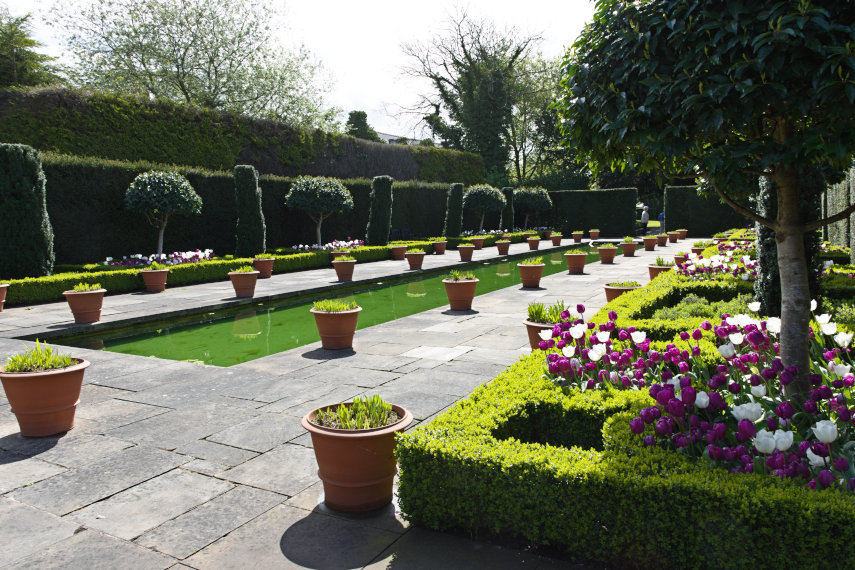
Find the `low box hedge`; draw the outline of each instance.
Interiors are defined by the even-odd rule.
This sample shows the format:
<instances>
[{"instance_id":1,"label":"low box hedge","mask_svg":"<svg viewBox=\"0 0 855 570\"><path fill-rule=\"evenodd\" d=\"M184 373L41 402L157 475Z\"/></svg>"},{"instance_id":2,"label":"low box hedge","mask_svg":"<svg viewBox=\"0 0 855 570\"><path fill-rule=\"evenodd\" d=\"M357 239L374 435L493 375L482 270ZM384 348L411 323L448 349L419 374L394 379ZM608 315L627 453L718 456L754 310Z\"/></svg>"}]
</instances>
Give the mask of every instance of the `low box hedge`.
<instances>
[{"instance_id":1,"label":"low box hedge","mask_svg":"<svg viewBox=\"0 0 855 570\"><path fill-rule=\"evenodd\" d=\"M434 420L399 437L397 451L400 468L399 505L409 521L436 530L459 530L472 534L495 534L559 549L578 562L637 568L818 568L828 563L820 553L831 551L855 531L855 503L843 493L810 491L802 484L762 475L730 474L672 452L633 446L627 425L636 410L652 402L644 391L590 391L567 396L541 375L545 367L542 353L525 357Z\"/></svg>"}]
</instances>

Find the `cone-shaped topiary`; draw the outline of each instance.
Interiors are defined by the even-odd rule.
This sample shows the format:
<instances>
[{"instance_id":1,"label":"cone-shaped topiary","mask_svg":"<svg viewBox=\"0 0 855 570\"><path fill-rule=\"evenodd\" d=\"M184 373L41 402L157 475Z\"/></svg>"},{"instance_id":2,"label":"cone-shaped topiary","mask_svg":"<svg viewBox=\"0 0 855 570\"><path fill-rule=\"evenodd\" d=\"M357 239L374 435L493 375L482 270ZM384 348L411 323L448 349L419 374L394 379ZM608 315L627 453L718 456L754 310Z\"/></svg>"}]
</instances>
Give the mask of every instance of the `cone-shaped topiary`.
<instances>
[{"instance_id":1,"label":"cone-shaped topiary","mask_svg":"<svg viewBox=\"0 0 855 570\"><path fill-rule=\"evenodd\" d=\"M514 191L513 187L503 187L502 192L506 200L506 205L501 215L500 223L500 227L508 230L509 231L513 231L514 225L515 205L514 207Z\"/></svg>"},{"instance_id":2,"label":"cone-shaped topiary","mask_svg":"<svg viewBox=\"0 0 855 570\"><path fill-rule=\"evenodd\" d=\"M463 184L459 183L451 184L447 194L447 204L445 221L443 231L443 235L447 237L458 237L462 232L463 198Z\"/></svg>"},{"instance_id":3,"label":"cone-shaped topiary","mask_svg":"<svg viewBox=\"0 0 855 570\"><path fill-rule=\"evenodd\" d=\"M391 223L393 202L392 187L394 180L391 176L377 176L372 179L370 196L371 202L368 224L366 230L366 239L367 245L387 245L389 238Z\"/></svg>"},{"instance_id":4,"label":"cone-shaped topiary","mask_svg":"<svg viewBox=\"0 0 855 570\"><path fill-rule=\"evenodd\" d=\"M305 211L316 224L316 239L318 245L322 245L321 230L323 220L337 212L353 210L354 204L353 199L348 189L337 178L304 176L298 178L292 183L291 188L284 201L287 207Z\"/></svg>"},{"instance_id":5,"label":"cone-shaped topiary","mask_svg":"<svg viewBox=\"0 0 855 570\"><path fill-rule=\"evenodd\" d=\"M237 215L235 257L250 257L266 251L266 226L262 206L262 193L258 183L258 175L256 169L250 165L236 165L234 171L235 192Z\"/></svg>"},{"instance_id":6,"label":"cone-shaped topiary","mask_svg":"<svg viewBox=\"0 0 855 570\"><path fill-rule=\"evenodd\" d=\"M489 185L475 185L468 188L464 194L463 201L463 207L474 211L480 215L479 232L483 231L484 227L484 220L487 212L500 212L506 207L506 201L501 191L494 187Z\"/></svg>"},{"instance_id":7,"label":"cone-shaped topiary","mask_svg":"<svg viewBox=\"0 0 855 570\"><path fill-rule=\"evenodd\" d=\"M528 188L523 186L513 191L513 198L515 207L525 214L524 228L527 229L530 215L535 214L539 212L551 210L553 204L546 189L539 187Z\"/></svg>"},{"instance_id":8,"label":"cone-shaped topiary","mask_svg":"<svg viewBox=\"0 0 855 570\"><path fill-rule=\"evenodd\" d=\"M149 171L138 175L131 183L125 194L125 204L127 209L143 213L149 222L158 229L157 255L163 253L163 239L166 226L171 215L175 213L190 214L200 214L202 210L202 200L185 178L176 172L156 171Z\"/></svg>"},{"instance_id":9,"label":"cone-shaped topiary","mask_svg":"<svg viewBox=\"0 0 855 570\"><path fill-rule=\"evenodd\" d=\"M29 146L10 144L0 144L0 277L7 278L39 277L49 275L54 267L53 231L46 208L45 179L38 152Z\"/></svg>"}]
</instances>

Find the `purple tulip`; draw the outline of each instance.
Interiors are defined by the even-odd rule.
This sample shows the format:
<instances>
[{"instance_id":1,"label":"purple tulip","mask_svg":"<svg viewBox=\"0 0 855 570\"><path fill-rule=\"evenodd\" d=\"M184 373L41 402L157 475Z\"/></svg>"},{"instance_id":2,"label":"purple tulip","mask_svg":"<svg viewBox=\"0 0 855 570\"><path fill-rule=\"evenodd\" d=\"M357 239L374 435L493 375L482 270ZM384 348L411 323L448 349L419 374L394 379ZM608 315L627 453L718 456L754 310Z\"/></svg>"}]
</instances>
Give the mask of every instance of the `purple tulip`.
<instances>
[{"instance_id":1,"label":"purple tulip","mask_svg":"<svg viewBox=\"0 0 855 570\"><path fill-rule=\"evenodd\" d=\"M692 332L692 338L697 341L701 339L703 335L702 331L699 329L694 329Z\"/></svg>"},{"instance_id":2,"label":"purple tulip","mask_svg":"<svg viewBox=\"0 0 855 570\"><path fill-rule=\"evenodd\" d=\"M762 378L758 375L753 373L750 377L749 381L751 386L757 386L761 384L762 382Z\"/></svg>"},{"instance_id":3,"label":"purple tulip","mask_svg":"<svg viewBox=\"0 0 855 570\"><path fill-rule=\"evenodd\" d=\"M798 448L797 455L800 457L806 457L806 453L807 451L810 447L810 442L808 441L803 441L799 443Z\"/></svg>"},{"instance_id":4,"label":"purple tulip","mask_svg":"<svg viewBox=\"0 0 855 570\"><path fill-rule=\"evenodd\" d=\"M712 329L712 324L707 320L706 320L701 323L700 328L704 330L708 331Z\"/></svg>"},{"instance_id":5,"label":"purple tulip","mask_svg":"<svg viewBox=\"0 0 855 570\"><path fill-rule=\"evenodd\" d=\"M690 386L682 388L681 397L682 401L686 406L690 406L694 405L696 398L697 392L695 388Z\"/></svg>"},{"instance_id":6,"label":"purple tulip","mask_svg":"<svg viewBox=\"0 0 855 570\"><path fill-rule=\"evenodd\" d=\"M673 392L668 390L661 390L656 396L656 402L662 406L666 406L673 396Z\"/></svg>"},{"instance_id":7,"label":"purple tulip","mask_svg":"<svg viewBox=\"0 0 855 570\"><path fill-rule=\"evenodd\" d=\"M747 419L743 419L738 422L738 431L746 440L754 437L757 432L756 427L754 423Z\"/></svg>"},{"instance_id":8,"label":"purple tulip","mask_svg":"<svg viewBox=\"0 0 855 570\"><path fill-rule=\"evenodd\" d=\"M645 422L639 417L635 417L630 423L630 431L634 434L638 435L644 432Z\"/></svg>"},{"instance_id":9,"label":"purple tulip","mask_svg":"<svg viewBox=\"0 0 855 570\"><path fill-rule=\"evenodd\" d=\"M776 357L777 358L774 358L771 365L772 369L779 373L783 371L784 367L782 362L780 358Z\"/></svg>"},{"instance_id":10,"label":"purple tulip","mask_svg":"<svg viewBox=\"0 0 855 570\"><path fill-rule=\"evenodd\" d=\"M662 390L662 385L661 385L657 383L654 383L649 387L648 392L651 397L656 398L657 394Z\"/></svg>"},{"instance_id":11,"label":"purple tulip","mask_svg":"<svg viewBox=\"0 0 855 570\"><path fill-rule=\"evenodd\" d=\"M728 389L732 394L739 394L741 391L741 386L740 384L736 382L731 382L733 383L729 384Z\"/></svg>"},{"instance_id":12,"label":"purple tulip","mask_svg":"<svg viewBox=\"0 0 855 570\"><path fill-rule=\"evenodd\" d=\"M655 429L656 433L661 436L669 436L672 432L672 426L670 421L666 418L661 418L656 422Z\"/></svg>"},{"instance_id":13,"label":"purple tulip","mask_svg":"<svg viewBox=\"0 0 855 570\"><path fill-rule=\"evenodd\" d=\"M614 310L610 310L612 311L609 311L608 316L610 321L616 321L617 317L617 313Z\"/></svg>"},{"instance_id":14,"label":"purple tulip","mask_svg":"<svg viewBox=\"0 0 855 570\"><path fill-rule=\"evenodd\" d=\"M816 455L820 457L827 457L829 453L827 444L820 442L812 442L810 446L811 451Z\"/></svg>"},{"instance_id":15,"label":"purple tulip","mask_svg":"<svg viewBox=\"0 0 855 570\"><path fill-rule=\"evenodd\" d=\"M843 457L838 457L833 460L834 467L838 472L844 473L849 470L850 465L847 459Z\"/></svg>"},{"instance_id":16,"label":"purple tulip","mask_svg":"<svg viewBox=\"0 0 855 570\"><path fill-rule=\"evenodd\" d=\"M576 309L577 313L581 315L584 314L585 310L585 306L582 304L577 304Z\"/></svg>"},{"instance_id":17,"label":"purple tulip","mask_svg":"<svg viewBox=\"0 0 855 570\"><path fill-rule=\"evenodd\" d=\"M676 417L681 417L685 415L685 406L679 399L673 398L668 401L667 405L667 409L670 414Z\"/></svg>"},{"instance_id":18,"label":"purple tulip","mask_svg":"<svg viewBox=\"0 0 855 570\"><path fill-rule=\"evenodd\" d=\"M815 402L811 400L804 401L803 407L804 411L809 414L814 415L818 412L817 406Z\"/></svg>"},{"instance_id":19,"label":"purple tulip","mask_svg":"<svg viewBox=\"0 0 855 570\"><path fill-rule=\"evenodd\" d=\"M720 394L716 392L708 392L709 400L709 404L707 409L711 412L714 412L722 410L727 406Z\"/></svg>"},{"instance_id":20,"label":"purple tulip","mask_svg":"<svg viewBox=\"0 0 855 570\"><path fill-rule=\"evenodd\" d=\"M840 420L846 422L850 421L852 418L852 414L851 410L847 407L843 407L838 410L838 415Z\"/></svg>"},{"instance_id":21,"label":"purple tulip","mask_svg":"<svg viewBox=\"0 0 855 570\"><path fill-rule=\"evenodd\" d=\"M783 419L789 419L793 417L795 411L792 405L789 401L782 401L776 408L776 415Z\"/></svg>"},{"instance_id":22,"label":"purple tulip","mask_svg":"<svg viewBox=\"0 0 855 570\"><path fill-rule=\"evenodd\" d=\"M684 434L678 433L672 437L672 441L676 449L677 448L684 448L688 446L688 442Z\"/></svg>"},{"instance_id":23,"label":"purple tulip","mask_svg":"<svg viewBox=\"0 0 855 570\"><path fill-rule=\"evenodd\" d=\"M655 445L655 437L652 435L646 435L648 436L644 436L643 441L644 446L651 446Z\"/></svg>"},{"instance_id":24,"label":"purple tulip","mask_svg":"<svg viewBox=\"0 0 855 570\"><path fill-rule=\"evenodd\" d=\"M794 375L788 370L785 370L780 373L780 382L782 386L786 386L792 383L795 379Z\"/></svg>"},{"instance_id":25,"label":"purple tulip","mask_svg":"<svg viewBox=\"0 0 855 570\"><path fill-rule=\"evenodd\" d=\"M766 419L766 425L768 430L770 431L774 431L780 428L779 423L777 418L775 417L771 417Z\"/></svg>"},{"instance_id":26,"label":"purple tulip","mask_svg":"<svg viewBox=\"0 0 855 570\"><path fill-rule=\"evenodd\" d=\"M851 478L848 482L848 487L850 491L855 491L855 478Z\"/></svg>"},{"instance_id":27,"label":"purple tulip","mask_svg":"<svg viewBox=\"0 0 855 570\"><path fill-rule=\"evenodd\" d=\"M835 479L834 474L829 470L823 470L817 475L816 482L824 488L830 487L834 483Z\"/></svg>"}]
</instances>

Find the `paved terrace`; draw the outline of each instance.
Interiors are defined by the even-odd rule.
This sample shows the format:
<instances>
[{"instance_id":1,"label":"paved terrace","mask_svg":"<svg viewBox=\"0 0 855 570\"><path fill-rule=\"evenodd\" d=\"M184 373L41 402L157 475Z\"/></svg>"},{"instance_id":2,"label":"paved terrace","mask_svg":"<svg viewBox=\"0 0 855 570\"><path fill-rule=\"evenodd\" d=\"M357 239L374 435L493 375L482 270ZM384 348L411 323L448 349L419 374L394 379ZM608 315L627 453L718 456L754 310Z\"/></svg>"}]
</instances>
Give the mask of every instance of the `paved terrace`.
<instances>
[{"instance_id":1,"label":"paved terrace","mask_svg":"<svg viewBox=\"0 0 855 570\"><path fill-rule=\"evenodd\" d=\"M319 342L228 368L74 348L69 351L90 361L77 413L77 426L65 435L45 438L22 438L5 397L0 396L0 545L0 567L7 568L375 568L565 568L567 563L527 552L409 526L394 506L366 515L345 515L326 509L309 436L300 426L299 418L314 408L370 391L410 409L416 417L413 427L431 419L529 350L523 321L530 301L584 303L590 315L605 303L602 284L618 280L648 281L646 265L658 255L673 255L681 246L673 244L655 252L637 252L635 258L617 257L614 265L589 264L584 275L557 274L543 279L539 289L527 290L517 286L476 297L471 312L451 312L446 306L356 332L353 351L323 351ZM160 294L133 293L106 297L101 327L238 304L228 281L170 289ZM7 309L0 314L0 360L23 347L20 338L75 329L65 302ZM336 287L333 268L276 275L259 282L255 300ZM358 264L356 277L371 280L409 273L405 260ZM425 270L461 265L455 250L443 256L427 255ZM495 247L474 252L476 262L496 257ZM511 255L527 252L527 244L513 244Z\"/></svg>"}]
</instances>

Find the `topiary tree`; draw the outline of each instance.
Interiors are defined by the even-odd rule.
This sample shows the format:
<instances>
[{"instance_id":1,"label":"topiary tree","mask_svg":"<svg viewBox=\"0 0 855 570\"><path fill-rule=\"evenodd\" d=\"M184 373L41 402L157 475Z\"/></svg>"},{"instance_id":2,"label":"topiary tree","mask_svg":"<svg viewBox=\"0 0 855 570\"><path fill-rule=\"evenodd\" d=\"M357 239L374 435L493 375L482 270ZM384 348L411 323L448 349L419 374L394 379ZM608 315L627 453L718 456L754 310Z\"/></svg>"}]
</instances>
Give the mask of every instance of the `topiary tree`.
<instances>
[{"instance_id":1,"label":"topiary tree","mask_svg":"<svg viewBox=\"0 0 855 570\"><path fill-rule=\"evenodd\" d=\"M45 178L38 152L29 146L10 144L0 144L0 278L16 278L46 276L52 272L54 263L53 232L46 206Z\"/></svg>"},{"instance_id":2,"label":"topiary tree","mask_svg":"<svg viewBox=\"0 0 855 570\"><path fill-rule=\"evenodd\" d=\"M304 176L296 179L292 184L289 192L284 199L287 207L305 211L316 224L316 234L317 244L322 246L321 229L323 220L335 213L353 209L354 205L353 199L349 191L338 179L326 177L312 177Z\"/></svg>"},{"instance_id":3,"label":"topiary tree","mask_svg":"<svg viewBox=\"0 0 855 570\"><path fill-rule=\"evenodd\" d=\"M391 224L393 201L392 187L394 180L391 176L377 176L372 179L370 196L371 202L368 224L366 230L366 241L368 245L388 245Z\"/></svg>"},{"instance_id":4,"label":"topiary tree","mask_svg":"<svg viewBox=\"0 0 855 570\"><path fill-rule=\"evenodd\" d=\"M237 212L235 257L250 257L266 251L266 226L262 206L262 193L258 183L258 173L252 165L236 165L234 171L235 193L236 206Z\"/></svg>"},{"instance_id":5,"label":"topiary tree","mask_svg":"<svg viewBox=\"0 0 855 570\"><path fill-rule=\"evenodd\" d=\"M514 196L514 191L513 187L503 187L502 192L506 200L506 205L501 215L500 227L512 231L514 228L514 217L515 213Z\"/></svg>"},{"instance_id":6,"label":"topiary tree","mask_svg":"<svg viewBox=\"0 0 855 570\"><path fill-rule=\"evenodd\" d=\"M521 187L513 191L513 197L514 205L525 214L524 229L528 227L529 216L539 212L552 210L553 203L546 189L539 187Z\"/></svg>"},{"instance_id":7,"label":"topiary tree","mask_svg":"<svg viewBox=\"0 0 855 570\"><path fill-rule=\"evenodd\" d=\"M468 188L464 194L463 199L463 207L474 211L480 215L479 233L483 231L484 225L484 220L487 212L500 212L506 207L506 201L501 191L494 187L489 185L475 185Z\"/></svg>"},{"instance_id":8,"label":"topiary tree","mask_svg":"<svg viewBox=\"0 0 855 570\"><path fill-rule=\"evenodd\" d=\"M674 177L702 177L710 182L716 194L736 211L774 231L781 284L781 314L780 353L784 365L798 367L794 382L787 387L788 393L808 394L810 294L803 235L855 212L855 204L825 219L810 219L799 205L816 191L814 185L805 183L806 174L819 169L829 183L852 163L855 146L855 53L852 48L852 23L855 19L855 2L831 0L764 3L741 0L710 2L675 0L650 0L643 2L601 0L593 21L581 34L564 62L563 95L558 103L568 143L591 167L595 175L610 165L632 166ZM756 176L772 179L776 183L777 209L774 217L759 214L744 198L757 193Z\"/></svg>"},{"instance_id":9,"label":"topiary tree","mask_svg":"<svg viewBox=\"0 0 855 570\"><path fill-rule=\"evenodd\" d=\"M443 235L447 237L458 237L462 232L463 200L463 191L464 187L462 183L452 183L447 192L447 199L446 214L443 231Z\"/></svg>"},{"instance_id":10,"label":"topiary tree","mask_svg":"<svg viewBox=\"0 0 855 570\"><path fill-rule=\"evenodd\" d=\"M174 214L200 214L202 210L202 199L194 190L186 178L176 172L170 171L149 171L138 175L131 183L125 194L125 205L127 209L134 211L141 212L152 225L158 229L157 254L163 254L163 241L165 229L170 217Z\"/></svg>"}]
</instances>

